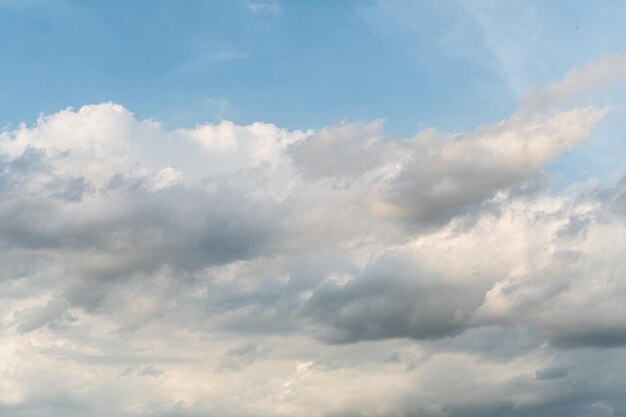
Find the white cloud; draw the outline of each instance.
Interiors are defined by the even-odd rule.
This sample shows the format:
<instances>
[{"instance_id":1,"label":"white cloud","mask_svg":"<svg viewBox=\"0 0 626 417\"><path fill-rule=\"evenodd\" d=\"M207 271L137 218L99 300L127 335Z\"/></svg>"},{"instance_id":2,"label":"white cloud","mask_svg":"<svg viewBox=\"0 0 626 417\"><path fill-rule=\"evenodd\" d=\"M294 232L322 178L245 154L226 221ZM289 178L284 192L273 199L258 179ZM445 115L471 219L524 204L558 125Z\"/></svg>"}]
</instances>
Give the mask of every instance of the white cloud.
<instances>
[{"instance_id":1,"label":"white cloud","mask_svg":"<svg viewBox=\"0 0 626 417\"><path fill-rule=\"evenodd\" d=\"M543 168L552 158L586 141L608 110L600 107L547 108L578 90L573 85L595 86L607 74L592 65L539 94L550 98L536 112L520 111L504 121L459 135L425 130L408 139L385 139L380 122L334 125L315 131L290 131L264 122L241 126L227 121L168 131L157 121L137 119L121 105L108 103L64 110L0 135L0 351L0 416L144 415L359 416L592 415L590 410L623 412L625 405L619 391L626 381L616 370L625 365L621 350L608 348L626 345L623 279L626 221L626 183L560 194L547 193Z\"/></svg>"}]
</instances>

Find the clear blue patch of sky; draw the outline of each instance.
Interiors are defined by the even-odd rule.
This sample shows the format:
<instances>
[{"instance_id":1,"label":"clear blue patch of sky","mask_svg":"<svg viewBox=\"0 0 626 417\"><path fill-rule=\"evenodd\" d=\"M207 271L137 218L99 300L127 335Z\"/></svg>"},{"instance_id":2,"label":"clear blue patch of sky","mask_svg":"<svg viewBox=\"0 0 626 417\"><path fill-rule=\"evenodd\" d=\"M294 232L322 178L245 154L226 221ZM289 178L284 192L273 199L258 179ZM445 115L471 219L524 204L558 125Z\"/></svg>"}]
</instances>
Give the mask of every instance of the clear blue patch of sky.
<instances>
[{"instance_id":1,"label":"clear blue patch of sky","mask_svg":"<svg viewBox=\"0 0 626 417\"><path fill-rule=\"evenodd\" d=\"M447 129L462 129L494 117L504 117L515 105L516 97L510 96L493 68L480 61L485 53L479 28L460 3L433 6L436 2L414 2L407 15L400 3L387 6L365 1L295 1L265 2L192 0L164 1L5 0L0 2L0 47L3 56L0 71L0 125L34 119L39 112L52 112L65 107L105 101L120 102L140 116L157 118L173 125L190 124L226 117L241 123L263 120L292 128L315 128L344 119L354 121L386 118L388 134L409 135L425 125ZM458 53L458 41L470 54Z\"/></svg>"}]
</instances>

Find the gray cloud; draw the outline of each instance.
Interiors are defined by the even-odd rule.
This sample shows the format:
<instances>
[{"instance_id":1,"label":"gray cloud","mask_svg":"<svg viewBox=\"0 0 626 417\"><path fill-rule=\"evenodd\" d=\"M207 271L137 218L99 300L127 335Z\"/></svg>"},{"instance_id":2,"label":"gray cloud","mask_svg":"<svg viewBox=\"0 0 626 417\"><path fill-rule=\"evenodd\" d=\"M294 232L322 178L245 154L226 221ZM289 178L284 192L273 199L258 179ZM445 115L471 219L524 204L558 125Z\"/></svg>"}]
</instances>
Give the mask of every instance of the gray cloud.
<instances>
[{"instance_id":1,"label":"gray cloud","mask_svg":"<svg viewBox=\"0 0 626 417\"><path fill-rule=\"evenodd\" d=\"M323 285L317 289L303 307L303 313L328 327L322 337L330 342L341 343L389 338L402 338L429 339L453 336L464 329L464 313L480 305L484 292L479 286L446 284L431 272L422 269L405 254L387 254L365 269L361 275L344 284L329 283Z\"/></svg>"},{"instance_id":2,"label":"gray cloud","mask_svg":"<svg viewBox=\"0 0 626 417\"><path fill-rule=\"evenodd\" d=\"M548 380L562 378L566 377L568 374L568 370L567 368L551 366L551 367L544 368L536 371L535 374L535 378L539 380Z\"/></svg>"},{"instance_id":3,"label":"gray cloud","mask_svg":"<svg viewBox=\"0 0 626 417\"><path fill-rule=\"evenodd\" d=\"M67 313L67 307L62 301L56 300L52 300L42 307L35 307L27 308L17 311L14 315L14 319L18 324L16 329L20 332L27 332L35 330L47 325L54 325L59 326L77 319Z\"/></svg>"},{"instance_id":4,"label":"gray cloud","mask_svg":"<svg viewBox=\"0 0 626 417\"><path fill-rule=\"evenodd\" d=\"M227 350L221 357L218 366L218 370L226 370L237 371L252 364L262 358L267 352L263 347L253 343L249 342Z\"/></svg>"},{"instance_id":5,"label":"gray cloud","mask_svg":"<svg viewBox=\"0 0 626 417\"><path fill-rule=\"evenodd\" d=\"M290 146L289 153L294 162L300 166L305 176L314 178L337 177L358 177L369 171L378 167L385 157L385 146L381 141L382 125L379 121L371 124L341 124L325 128L316 133L305 140L297 142Z\"/></svg>"}]
</instances>

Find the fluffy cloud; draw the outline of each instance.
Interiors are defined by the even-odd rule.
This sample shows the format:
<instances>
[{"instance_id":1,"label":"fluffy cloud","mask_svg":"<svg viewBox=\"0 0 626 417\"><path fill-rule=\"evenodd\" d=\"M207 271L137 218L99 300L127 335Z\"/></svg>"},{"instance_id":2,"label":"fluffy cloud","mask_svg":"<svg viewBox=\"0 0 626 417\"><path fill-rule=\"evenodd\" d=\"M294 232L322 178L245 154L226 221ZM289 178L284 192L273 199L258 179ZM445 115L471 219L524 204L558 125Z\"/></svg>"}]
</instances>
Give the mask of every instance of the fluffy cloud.
<instances>
[{"instance_id":1,"label":"fluffy cloud","mask_svg":"<svg viewBox=\"0 0 626 417\"><path fill-rule=\"evenodd\" d=\"M40 117L36 124L0 133L0 356L0 416L146 415L355 416L626 415L626 405L618 389L626 382L618 371L626 362L621 347L626 344L624 262L626 227L626 180L604 188L588 185L555 194L543 167L556 156L587 140L609 109L565 106L574 93L591 87L613 67L623 67L623 58L614 57L577 71L535 95L507 120L457 135L427 129L406 140L385 138L381 122L333 125L316 131L291 131L261 122L242 127L229 122L168 131L153 120L139 120L121 105L106 103Z\"/></svg>"}]
</instances>

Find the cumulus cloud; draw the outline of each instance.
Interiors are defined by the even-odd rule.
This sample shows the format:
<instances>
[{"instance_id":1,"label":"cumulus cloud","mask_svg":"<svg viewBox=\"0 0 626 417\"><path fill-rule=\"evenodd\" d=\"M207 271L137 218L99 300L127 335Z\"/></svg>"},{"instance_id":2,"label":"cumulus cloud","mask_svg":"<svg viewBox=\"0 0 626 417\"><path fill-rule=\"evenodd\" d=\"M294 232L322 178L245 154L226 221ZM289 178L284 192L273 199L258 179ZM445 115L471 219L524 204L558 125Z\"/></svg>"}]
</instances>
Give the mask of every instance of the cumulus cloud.
<instances>
[{"instance_id":1,"label":"cumulus cloud","mask_svg":"<svg viewBox=\"0 0 626 417\"><path fill-rule=\"evenodd\" d=\"M618 388L626 382L617 370L626 364L621 348L626 344L624 262L626 215L626 180L606 187L582 186L576 191L551 192L544 166L556 156L588 140L609 109L590 106L562 108L573 95L597 85L623 61L616 56L571 73L563 81L541 90L508 119L464 133L451 134L430 129L404 139L386 138L381 122L336 124L316 131L287 130L265 122L241 126L227 121L168 131L158 121L137 119L126 107L108 102L41 116L34 125L0 132L0 357L0 416L144 415L357 416L623 415L626 409Z\"/></svg>"}]
</instances>

